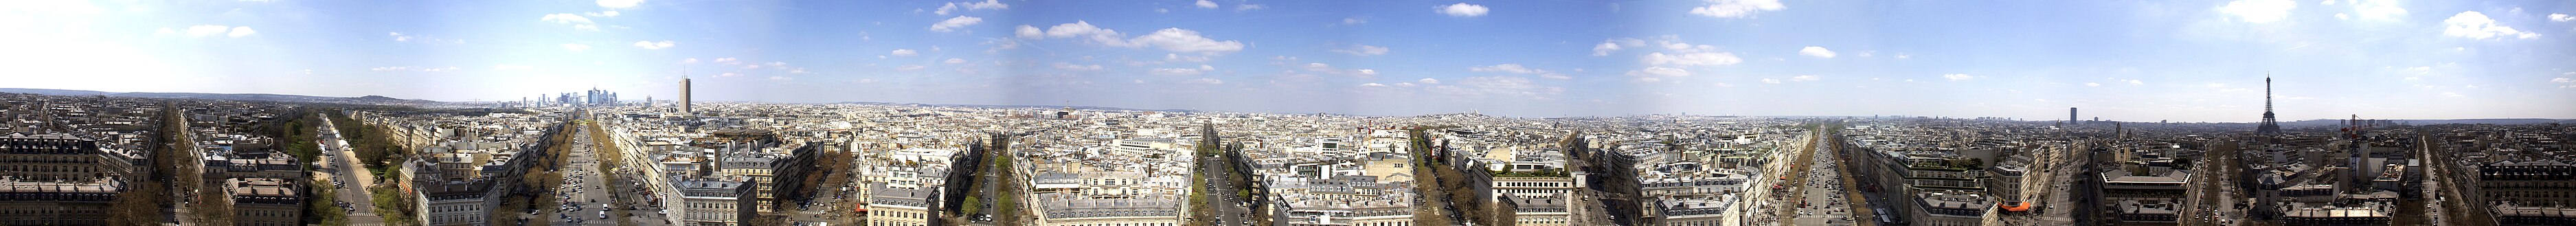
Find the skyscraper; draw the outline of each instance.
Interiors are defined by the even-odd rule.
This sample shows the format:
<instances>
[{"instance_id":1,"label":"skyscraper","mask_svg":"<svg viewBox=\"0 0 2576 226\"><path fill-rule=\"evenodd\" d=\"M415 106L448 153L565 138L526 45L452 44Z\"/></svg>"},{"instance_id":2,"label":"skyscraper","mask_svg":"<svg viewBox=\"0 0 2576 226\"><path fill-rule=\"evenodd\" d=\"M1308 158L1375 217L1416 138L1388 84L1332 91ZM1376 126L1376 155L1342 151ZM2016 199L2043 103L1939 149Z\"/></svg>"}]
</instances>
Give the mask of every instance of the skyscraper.
<instances>
[{"instance_id":1,"label":"skyscraper","mask_svg":"<svg viewBox=\"0 0 2576 226\"><path fill-rule=\"evenodd\" d=\"M2080 124L2081 122L2078 116L2078 108L2070 107L2069 112L2068 122L2071 124Z\"/></svg>"},{"instance_id":2,"label":"skyscraper","mask_svg":"<svg viewBox=\"0 0 2576 226\"><path fill-rule=\"evenodd\" d=\"M2278 134L2281 132L2273 111L2271 86L2272 82L2267 72L2265 81L2266 83L2265 110L2259 126L2256 132L2258 134Z\"/></svg>"},{"instance_id":3,"label":"skyscraper","mask_svg":"<svg viewBox=\"0 0 2576 226\"><path fill-rule=\"evenodd\" d=\"M679 83L679 94L678 111L684 115L691 114L691 95L690 91L691 85L691 80L684 77Z\"/></svg>"}]
</instances>

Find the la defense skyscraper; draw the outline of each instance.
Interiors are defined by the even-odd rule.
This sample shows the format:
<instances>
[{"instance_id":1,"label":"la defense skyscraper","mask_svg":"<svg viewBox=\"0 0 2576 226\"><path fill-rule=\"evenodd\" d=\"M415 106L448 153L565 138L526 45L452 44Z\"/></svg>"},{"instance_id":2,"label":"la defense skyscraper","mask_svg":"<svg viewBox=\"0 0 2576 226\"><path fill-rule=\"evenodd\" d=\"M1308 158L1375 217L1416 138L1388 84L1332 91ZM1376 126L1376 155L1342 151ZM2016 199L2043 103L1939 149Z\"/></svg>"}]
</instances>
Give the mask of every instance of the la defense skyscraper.
<instances>
[{"instance_id":1,"label":"la defense skyscraper","mask_svg":"<svg viewBox=\"0 0 2576 226\"><path fill-rule=\"evenodd\" d=\"M2272 80L2267 74L2265 80L2265 110L2259 125L2256 131L2257 134L2264 134L2268 135L2281 133L2281 129L2277 122L2273 109L2272 96Z\"/></svg>"}]
</instances>

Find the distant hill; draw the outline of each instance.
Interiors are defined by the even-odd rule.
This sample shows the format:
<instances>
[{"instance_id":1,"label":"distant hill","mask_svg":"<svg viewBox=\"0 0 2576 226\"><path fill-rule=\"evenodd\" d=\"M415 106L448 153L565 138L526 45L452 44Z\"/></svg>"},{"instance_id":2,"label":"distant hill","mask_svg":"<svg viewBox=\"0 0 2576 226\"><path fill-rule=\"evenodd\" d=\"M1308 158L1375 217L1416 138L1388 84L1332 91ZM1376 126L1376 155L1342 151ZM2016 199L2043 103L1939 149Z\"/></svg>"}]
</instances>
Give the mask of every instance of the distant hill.
<instances>
[{"instance_id":1,"label":"distant hill","mask_svg":"<svg viewBox=\"0 0 2576 226\"><path fill-rule=\"evenodd\" d=\"M435 104L440 102L435 101L411 99L403 99L372 95L360 97L329 97L279 94L233 94L199 93L151 92L109 92L77 90L12 88L0 88L0 92L51 95L78 96L104 96L150 98L210 99L219 100L297 102L330 103L398 105L416 105Z\"/></svg>"}]
</instances>

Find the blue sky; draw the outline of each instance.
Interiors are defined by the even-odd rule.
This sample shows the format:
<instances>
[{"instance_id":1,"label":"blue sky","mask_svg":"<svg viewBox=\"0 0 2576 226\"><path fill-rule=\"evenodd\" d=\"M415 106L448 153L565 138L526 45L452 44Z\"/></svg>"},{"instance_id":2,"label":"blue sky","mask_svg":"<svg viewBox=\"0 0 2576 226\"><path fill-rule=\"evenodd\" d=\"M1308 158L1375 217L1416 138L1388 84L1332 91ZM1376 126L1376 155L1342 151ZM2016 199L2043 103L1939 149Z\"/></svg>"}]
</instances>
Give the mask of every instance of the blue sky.
<instances>
[{"instance_id":1,"label":"blue sky","mask_svg":"<svg viewBox=\"0 0 2576 226\"><path fill-rule=\"evenodd\" d=\"M2576 23L2576 4L2562 1L2016 1L1967 3L1923 1L1243 1L737 1L703 0L509 1L135 1L0 1L0 69L10 82L0 87L167 92L272 93L335 96L379 95L448 101L506 100L599 87L633 98L672 99L684 67L700 100L810 103L852 101L964 104L1026 104L1297 113L1404 115L1463 112L1536 117L1680 113L1734 115L1911 115L2056 119L2068 106L2107 120L2240 122L2258 119L2265 73L2275 78L2280 116L2286 119L2362 118L2576 118Z\"/></svg>"}]
</instances>

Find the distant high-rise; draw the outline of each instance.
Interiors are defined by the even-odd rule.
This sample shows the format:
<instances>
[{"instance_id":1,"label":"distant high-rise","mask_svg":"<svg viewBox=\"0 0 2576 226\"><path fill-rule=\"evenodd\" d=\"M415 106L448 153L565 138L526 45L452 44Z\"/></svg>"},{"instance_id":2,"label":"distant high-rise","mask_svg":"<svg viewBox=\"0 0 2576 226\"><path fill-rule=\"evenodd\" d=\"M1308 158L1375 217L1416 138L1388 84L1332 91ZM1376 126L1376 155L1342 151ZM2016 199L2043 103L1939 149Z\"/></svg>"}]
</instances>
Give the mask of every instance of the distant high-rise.
<instances>
[{"instance_id":1,"label":"distant high-rise","mask_svg":"<svg viewBox=\"0 0 2576 226\"><path fill-rule=\"evenodd\" d=\"M2260 123L2256 132L2258 134L2279 134L2281 131L2274 115L2272 101L2271 79L2267 73L2265 81L2266 83L2265 109Z\"/></svg>"},{"instance_id":2,"label":"distant high-rise","mask_svg":"<svg viewBox=\"0 0 2576 226\"><path fill-rule=\"evenodd\" d=\"M687 78L683 78L679 83L679 94L678 111L684 115L691 114L691 95L690 91L691 85L691 80Z\"/></svg>"},{"instance_id":3,"label":"distant high-rise","mask_svg":"<svg viewBox=\"0 0 2576 226\"><path fill-rule=\"evenodd\" d=\"M2070 107L2068 121L2074 124L2081 124L2078 115L2078 108Z\"/></svg>"}]
</instances>

